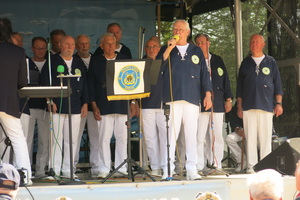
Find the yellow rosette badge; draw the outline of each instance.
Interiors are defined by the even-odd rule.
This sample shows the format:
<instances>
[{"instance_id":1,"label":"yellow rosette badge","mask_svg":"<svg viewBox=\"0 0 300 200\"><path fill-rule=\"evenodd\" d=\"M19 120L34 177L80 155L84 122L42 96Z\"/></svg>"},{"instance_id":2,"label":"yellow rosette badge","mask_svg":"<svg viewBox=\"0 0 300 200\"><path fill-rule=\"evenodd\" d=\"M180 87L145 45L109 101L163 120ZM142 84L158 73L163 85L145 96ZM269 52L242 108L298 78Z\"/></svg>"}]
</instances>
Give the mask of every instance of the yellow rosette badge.
<instances>
[{"instance_id":1,"label":"yellow rosette badge","mask_svg":"<svg viewBox=\"0 0 300 200\"><path fill-rule=\"evenodd\" d=\"M193 55L191 58L193 63L196 64L198 64L200 60L198 56L197 55Z\"/></svg>"},{"instance_id":2,"label":"yellow rosette badge","mask_svg":"<svg viewBox=\"0 0 300 200\"><path fill-rule=\"evenodd\" d=\"M217 71L218 71L219 76L223 76L224 72L222 68L218 67Z\"/></svg>"},{"instance_id":3,"label":"yellow rosette badge","mask_svg":"<svg viewBox=\"0 0 300 200\"><path fill-rule=\"evenodd\" d=\"M262 70L263 74L268 75L270 74L270 69L267 67L263 67Z\"/></svg>"}]
</instances>

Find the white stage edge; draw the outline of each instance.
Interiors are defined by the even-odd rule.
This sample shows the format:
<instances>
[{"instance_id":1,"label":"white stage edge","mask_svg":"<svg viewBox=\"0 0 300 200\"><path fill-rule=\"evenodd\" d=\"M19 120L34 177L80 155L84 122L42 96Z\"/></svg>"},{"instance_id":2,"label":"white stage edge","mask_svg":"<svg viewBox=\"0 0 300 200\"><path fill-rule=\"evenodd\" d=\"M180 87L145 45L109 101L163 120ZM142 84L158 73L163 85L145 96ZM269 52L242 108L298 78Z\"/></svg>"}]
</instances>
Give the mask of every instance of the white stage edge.
<instances>
[{"instance_id":1,"label":"white stage edge","mask_svg":"<svg viewBox=\"0 0 300 200\"><path fill-rule=\"evenodd\" d=\"M198 181L189 181L181 180L183 181L151 182L115 183L111 183L83 185L64 186L60 185L54 186L34 186L28 187L35 200L54 200L60 196L67 196L74 200L155 200L194 200L196 195L201 192L216 192L221 196L222 200L231 200L236 199L245 200L250 199L246 183L246 177L249 176L244 174L242 175L231 175L228 177L222 175L218 176L212 176L206 177L202 180ZM296 192L295 181L295 177L291 176L284 176L284 191L283 200L292 200ZM21 187L16 200L33 200L26 188Z\"/></svg>"}]
</instances>

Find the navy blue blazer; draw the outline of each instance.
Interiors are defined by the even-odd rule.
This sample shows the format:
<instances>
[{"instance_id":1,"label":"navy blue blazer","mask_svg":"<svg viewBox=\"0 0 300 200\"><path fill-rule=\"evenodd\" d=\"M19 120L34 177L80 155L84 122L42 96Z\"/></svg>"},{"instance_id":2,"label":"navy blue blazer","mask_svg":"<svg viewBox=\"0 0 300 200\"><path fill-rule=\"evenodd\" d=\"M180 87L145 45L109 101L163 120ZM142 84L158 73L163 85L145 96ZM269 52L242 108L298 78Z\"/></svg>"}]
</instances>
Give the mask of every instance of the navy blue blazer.
<instances>
[{"instance_id":1,"label":"navy blue blazer","mask_svg":"<svg viewBox=\"0 0 300 200\"><path fill-rule=\"evenodd\" d=\"M9 115L19 118L20 117L19 108L19 104L18 89L27 85L27 79L26 56L24 49L13 44L8 42L0 42L0 67L1 71L0 76L0 97L1 95L0 102L0 111L4 112Z\"/></svg>"},{"instance_id":2,"label":"navy blue blazer","mask_svg":"<svg viewBox=\"0 0 300 200\"><path fill-rule=\"evenodd\" d=\"M275 105L274 99L276 95L283 95L281 79L278 67L276 62L274 58L265 54L265 58L261 62L259 66L259 71L258 75L255 71L256 69L256 64L251 55L245 58L242 62L239 71L236 96L242 98L242 107L244 111L252 109L258 109L263 110L268 112L272 112Z\"/></svg>"},{"instance_id":3,"label":"navy blue blazer","mask_svg":"<svg viewBox=\"0 0 300 200\"><path fill-rule=\"evenodd\" d=\"M127 102L126 100L122 100L108 101L107 97L106 80L106 63L107 59L101 54L99 53L95 53L92 57L90 63L90 68L88 74L88 81L90 98L91 102L95 101L97 105L100 110L101 115L114 114L127 114L128 110ZM116 60L124 59L128 59L125 55L121 54L117 54Z\"/></svg>"},{"instance_id":4,"label":"navy blue blazer","mask_svg":"<svg viewBox=\"0 0 300 200\"><path fill-rule=\"evenodd\" d=\"M210 62L211 68L211 75L213 91L213 106L214 112L225 112L224 104L226 99L231 98L232 100L233 96L231 90L231 88L227 70L226 69L225 65L221 57L210 52L211 56ZM205 109L202 103L201 110L201 111L205 113ZM211 109L210 109L206 111L206 112L210 112Z\"/></svg>"},{"instance_id":5,"label":"navy blue blazer","mask_svg":"<svg viewBox=\"0 0 300 200\"><path fill-rule=\"evenodd\" d=\"M183 60L180 55L179 51L176 46L170 53L170 60L172 72L172 76L173 100L184 100L188 102L199 106L201 101L201 94L212 90L209 72L208 72L204 56L201 49L193 44L189 44ZM163 102L165 103L171 101L170 90L170 85L169 70L168 66L169 64L168 59L162 62L163 84ZM163 46L157 56L157 59L163 59L163 54L168 46Z\"/></svg>"},{"instance_id":6,"label":"navy blue blazer","mask_svg":"<svg viewBox=\"0 0 300 200\"><path fill-rule=\"evenodd\" d=\"M85 66L82 60L77 56L73 56L73 59L71 69L71 73L75 75L75 68L81 71L81 78L71 78L71 86L72 90L71 99L71 114L80 114L82 105L89 102L88 88L86 78L86 73ZM60 64L64 66L64 74L67 75L68 73L68 68L65 62L59 54L55 54L51 56L51 68L52 86L60 86L60 78L56 77L60 74L57 72L57 68ZM57 105L58 111L61 105L61 114L68 114L68 98L66 97L62 99L62 104L61 102L61 98L53 98L54 103ZM50 86L49 72L48 68L43 68L41 73L41 77L42 85ZM63 77L63 85L67 87L67 79Z\"/></svg>"},{"instance_id":7,"label":"navy blue blazer","mask_svg":"<svg viewBox=\"0 0 300 200\"><path fill-rule=\"evenodd\" d=\"M132 55L130 49L122 43L120 43L122 46L121 50L119 50L121 51L116 53L124 54L122 55L126 56L127 59L132 59ZM101 55L103 54L103 50L99 47L95 50L94 54L98 55L97 54Z\"/></svg>"}]
</instances>

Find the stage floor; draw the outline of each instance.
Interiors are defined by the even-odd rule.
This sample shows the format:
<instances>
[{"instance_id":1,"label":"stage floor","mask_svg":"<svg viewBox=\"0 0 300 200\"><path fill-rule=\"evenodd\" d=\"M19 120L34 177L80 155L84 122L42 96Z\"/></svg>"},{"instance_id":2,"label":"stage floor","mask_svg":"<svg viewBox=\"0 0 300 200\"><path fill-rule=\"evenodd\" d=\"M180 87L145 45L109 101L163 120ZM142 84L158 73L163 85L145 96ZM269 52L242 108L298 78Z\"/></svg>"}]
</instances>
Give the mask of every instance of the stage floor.
<instances>
[{"instance_id":1,"label":"stage floor","mask_svg":"<svg viewBox=\"0 0 300 200\"><path fill-rule=\"evenodd\" d=\"M17 198L21 200L30 199L34 199L53 200L60 196L67 196L74 200L80 200L84 199L93 200L122 200L194 200L198 193L215 192L224 200L243 199L249 199L249 196L246 181L248 174L231 174L228 176L211 174L207 176L202 176L203 180L193 181L187 181L184 176L174 176L178 180L161 181L159 177L152 177L156 179L155 183L146 175L145 180L141 174L134 176L134 183L132 179L124 178L110 178L102 184L101 179L91 179L88 173L84 173L76 175L86 184L72 185L75 181L68 182L67 178L60 182L70 185L60 185L56 180L43 180L33 179L33 186L28 187L28 191L25 187L21 187ZM295 183L295 177L291 176L284 176L284 192L283 199L293 199L296 192Z\"/></svg>"}]
</instances>

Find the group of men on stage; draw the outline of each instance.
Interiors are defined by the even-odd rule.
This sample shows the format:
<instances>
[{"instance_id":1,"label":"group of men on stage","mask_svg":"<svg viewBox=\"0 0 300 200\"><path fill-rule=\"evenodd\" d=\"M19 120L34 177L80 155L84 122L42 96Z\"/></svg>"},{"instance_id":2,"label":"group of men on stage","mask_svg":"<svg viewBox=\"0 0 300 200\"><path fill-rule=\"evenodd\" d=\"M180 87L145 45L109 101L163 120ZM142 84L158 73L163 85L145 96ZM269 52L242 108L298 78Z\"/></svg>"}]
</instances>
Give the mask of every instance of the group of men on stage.
<instances>
[{"instance_id":1,"label":"group of men on stage","mask_svg":"<svg viewBox=\"0 0 300 200\"><path fill-rule=\"evenodd\" d=\"M110 173L112 160L110 145L113 136L116 146L114 158L114 168L118 167L127 157L127 139L126 126L128 105L126 100L107 101L106 66L107 60L132 59L130 49L120 42L122 35L122 30L120 24L114 23L107 25L107 33L101 36L99 47L94 53L90 53L90 38L85 35L80 35L75 38L67 34L62 30L55 30L50 33L52 48L47 54L47 41L42 37L33 37L32 44L33 58L27 58L29 69L27 74L25 50L12 44L12 32L9 20L5 18L0 18L0 60L3 65L1 80L2 84L11 87L9 92L1 86L0 94L4 98L0 99L0 121L7 136L11 139L15 157L14 162L17 168L25 167L31 180L32 149L34 128L36 121L38 126L38 147L35 171L35 177L44 178L48 170L53 169L54 175L66 178L77 178L76 174L71 174L71 167L75 173L79 157L80 143L85 124L87 124L90 146L90 158L91 174L93 178L105 178ZM163 48L158 38L152 36L145 46L145 58L162 60L157 83L151 86L150 97L139 101L133 100L130 105L131 117L140 115L139 107L142 107L143 135L153 176L161 176L166 179L175 175L175 155L185 166L187 180L199 180L207 164L217 168L222 168L224 144L222 132L224 113L231 111L233 98L227 71L222 58L209 52L210 38L204 34L200 34L195 37L195 44L187 41L191 33L188 21L178 20L173 23L173 36ZM242 118L247 145L247 165L247 172L252 173L254 165L258 162L257 147L259 146L261 159L271 152L272 119L274 114L278 116L282 114L282 89L279 71L274 58L263 53L263 48L265 44L263 36L256 34L250 38L250 49L252 53L241 63L237 87L237 115ZM72 140L72 152L70 152L68 105L67 98L30 99L29 103L18 106L17 89L27 85L54 86L67 85L67 79L60 80L57 75L81 75L70 80L72 89L71 100ZM170 120L168 131L165 122L164 104L170 106ZM123 165L114 176L127 176L127 166ZM28 105L30 111L28 120L21 120ZM176 143L179 137L184 143L176 153ZM52 138L48 137L51 127L53 131ZM63 70L58 72L57 66L63 66ZM70 165L70 153L74 162ZM49 139L53 141L49 147ZM236 158L240 164L242 159Z\"/></svg>"}]
</instances>

